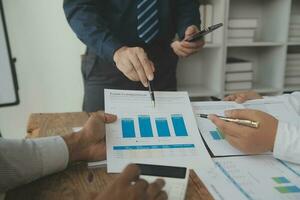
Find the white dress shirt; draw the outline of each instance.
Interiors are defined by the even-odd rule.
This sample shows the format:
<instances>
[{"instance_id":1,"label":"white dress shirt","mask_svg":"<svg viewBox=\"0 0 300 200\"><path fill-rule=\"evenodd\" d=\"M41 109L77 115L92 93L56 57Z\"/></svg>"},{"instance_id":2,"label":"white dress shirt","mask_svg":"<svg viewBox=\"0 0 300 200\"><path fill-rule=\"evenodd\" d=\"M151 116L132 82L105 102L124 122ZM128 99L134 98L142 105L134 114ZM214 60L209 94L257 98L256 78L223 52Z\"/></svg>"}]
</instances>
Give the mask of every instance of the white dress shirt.
<instances>
[{"instance_id":1,"label":"white dress shirt","mask_svg":"<svg viewBox=\"0 0 300 200\"><path fill-rule=\"evenodd\" d=\"M300 117L299 118L299 122L296 124L290 124L285 122L279 121L276 137L273 152L274 157L283 160L295 163L300 164ZM285 95L279 96L286 99L287 99L289 103L295 110L299 116L300 116L300 92L296 92L294 93L289 95Z\"/></svg>"},{"instance_id":2,"label":"white dress shirt","mask_svg":"<svg viewBox=\"0 0 300 200\"><path fill-rule=\"evenodd\" d=\"M6 139L0 138L0 194L8 190L23 184L25 184L44 176L55 173L62 170L66 168L68 163L69 158L69 154L67 146L61 136L55 136L53 137L49 137L33 139L15 140Z\"/></svg>"}]
</instances>

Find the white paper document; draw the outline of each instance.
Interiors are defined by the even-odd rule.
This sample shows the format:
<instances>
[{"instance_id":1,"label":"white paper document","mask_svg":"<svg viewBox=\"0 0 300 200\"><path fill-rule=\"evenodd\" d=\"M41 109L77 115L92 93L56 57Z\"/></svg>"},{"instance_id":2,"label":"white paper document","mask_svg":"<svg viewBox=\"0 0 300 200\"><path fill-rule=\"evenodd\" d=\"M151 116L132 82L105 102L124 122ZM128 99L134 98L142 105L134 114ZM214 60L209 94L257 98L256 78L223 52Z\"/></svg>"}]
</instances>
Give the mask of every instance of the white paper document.
<instances>
[{"instance_id":1,"label":"white paper document","mask_svg":"<svg viewBox=\"0 0 300 200\"><path fill-rule=\"evenodd\" d=\"M279 120L282 121L290 123L298 123L299 121L299 117L295 111L287 101L286 99L278 97L274 98L270 97L272 98L270 98L255 100L248 101L242 104L245 108L259 110L267 113L273 116Z\"/></svg>"},{"instance_id":2,"label":"white paper document","mask_svg":"<svg viewBox=\"0 0 300 200\"><path fill-rule=\"evenodd\" d=\"M214 114L224 116L224 111L228 110L237 109L253 109L262 111L268 113L278 119L282 121L286 121L290 123L296 123L300 119L295 112L290 106L289 104L282 99L273 99L265 99L248 101L242 104L238 104L234 102L192 102L193 109L195 114ZM203 137L209 148L215 156L245 155L244 153L231 146L225 139L224 136L210 120L196 117L198 126L201 133Z\"/></svg>"},{"instance_id":3,"label":"white paper document","mask_svg":"<svg viewBox=\"0 0 300 200\"><path fill-rule=\"evenodd\" d=\"M124 167L130 163L158 164L163 165L180 166L193 169L200 168L205 171L215 167L203 143L199 133L187 92L155 92L155 108L152 104L149 92L147 91L106 90L105 91L105 112L118 115L118 120L114 123L106 125L107 158L108 172L116 173L121 172Z\"/></svg>"},{"instance_id":4,"label":"white paper document","mask_svg":"<svg viewBox=\"0 0 300 200\"><path fill-rule=\"evenodd\" d=\"M246 199L251 200L266 200L270 199L275 200L296 200L300 199L300 177L287 167L280 161L274 158L270 155L261 155L259 156L245 156L237 157L215 158L216 165L218 166L220 170L227 178L240 192Z\"/></svg>"},{"instance_id":5,"label":"white paper document","mask_svg":"<svg viewBox=\"0 0 300 200\"><path fill-rule=\"evenodd\" d=\"M198 126L203 137L209 148L215 156L219 156L240 155L244 155L244 153L243 153L232 146L225 140L224 136L217 128L209 119L204 119L196 116L197 120ZM241 105L234 102L194 102L192 103L195 114L214 114L222 116L224 116L224 111L227 110L237 109L241 109L245 108Z\"/></svg>"}]
</instances>

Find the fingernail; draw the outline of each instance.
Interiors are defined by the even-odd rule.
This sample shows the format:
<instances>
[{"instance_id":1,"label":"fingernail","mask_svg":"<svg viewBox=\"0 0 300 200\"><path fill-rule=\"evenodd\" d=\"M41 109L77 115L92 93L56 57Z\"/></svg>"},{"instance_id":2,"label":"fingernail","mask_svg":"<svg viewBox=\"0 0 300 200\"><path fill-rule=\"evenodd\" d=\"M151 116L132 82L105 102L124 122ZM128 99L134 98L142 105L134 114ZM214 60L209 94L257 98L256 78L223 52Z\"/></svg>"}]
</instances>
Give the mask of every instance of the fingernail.
<instances>
[{"instance_id":1,"label":"fingernail","mask_svg":"<svg viewBox=\"0 0 300 200\"><path fill-rule=\"evenodd\" d=\"M152 76L154 75L148 75L148 80L151 81L152 81L154 77Z\"/></svg>"},{"instance_id":2,"label":"fingernail","mask_svg":"<svg viewBox=\"0 0 300 200\"><path fill-rule=\"evenodd\" d=\"M162 179L157 179L156 181L160 186L161 184L161 187L165 186L165 181Z\"/></svg>"},{"instance_id":3,"label":"fingernail","mask_svg":"<svg viewBox=\"0 0 300 200\"><path fill-rule=\"evenodd\" d=\"M144 82L144 86L146 87L150 86L148 84L148 82Z\"/></svg>"}]
</instances>

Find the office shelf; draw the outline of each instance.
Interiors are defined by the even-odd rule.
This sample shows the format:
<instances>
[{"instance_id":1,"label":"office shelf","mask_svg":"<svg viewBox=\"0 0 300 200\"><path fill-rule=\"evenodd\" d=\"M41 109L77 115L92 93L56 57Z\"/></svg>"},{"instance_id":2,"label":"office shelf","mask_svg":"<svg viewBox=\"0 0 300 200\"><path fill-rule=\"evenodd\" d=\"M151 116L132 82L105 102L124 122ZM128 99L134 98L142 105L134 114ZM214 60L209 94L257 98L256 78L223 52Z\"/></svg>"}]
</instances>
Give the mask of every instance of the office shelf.
<instances>
[{"instance_id":1,"label":"office shelf","mask_svg":"<svg viewBox=\"0 0 300 200\"><path fill-rule=\"evenodd\" d=\"M206 43L204 47L205 48L217 48L222 47L222 44L220 43Z\"/></svg>"},{"instance_id":2,"label":"office shelf","mask_svg":"<svg viewBox=\"0 0 300 200\"><path fill-rule=\"evenodd\" d=\"M300 46L300 42L288 42L288 46Z\"/></svg>"},{"instance_id":3,"label":"office shelf","mask_svg":"<svg viewBox=\"0 0 300 200\"><path fill-rule=\"evenodd\" d=\"M205 97L214 96L223 97L228 94L232 93L232 91L225 91L225 69L227 57L234 57L249 60L253 63L253 72L254 76L253 85L253 89L258 92L266 95L279 94L285 91L293 91L300 90L300 86L290 87L285 87L284 83L287 53L295 48L300 50L300 42L289 42L288 38L289 32L290 17L292 13L300 13L300 1L294 0L207 0L199 2L205 4L209 3L213 5L213 23L224 23L224 27L213 33L213 43L208 43L202 51L186 59L180 59L178 66L178 85L179 89L188 91L191 97ZM229 19L244 19L253 18L258 20L258 25L253 43L229 43L227 39Z\"/></svg>"},{"instance_id":4,"label":"office shelf","mask_svg":"<svg viewBox=\"0 0 300 200\"><path fill-rule=\"evenodd\" d=\"M230 44L230 43L226 46L231 47L260 47L275 46L281 46L286 44L282 42L254 42L252 43L244 43Z\"/></svg>"},{"instance_id":5,"label":"office shelf","mask_svg":"<svg viewBox=\"0 0 300 200\"><path fill-rule=\"evenodd\" d=\"M197 85L183 85L178 88L179 91L188 91L190 97L203 97L218 96L219 94L218 92L206 87Z\"/></svg>"}]
</instances>

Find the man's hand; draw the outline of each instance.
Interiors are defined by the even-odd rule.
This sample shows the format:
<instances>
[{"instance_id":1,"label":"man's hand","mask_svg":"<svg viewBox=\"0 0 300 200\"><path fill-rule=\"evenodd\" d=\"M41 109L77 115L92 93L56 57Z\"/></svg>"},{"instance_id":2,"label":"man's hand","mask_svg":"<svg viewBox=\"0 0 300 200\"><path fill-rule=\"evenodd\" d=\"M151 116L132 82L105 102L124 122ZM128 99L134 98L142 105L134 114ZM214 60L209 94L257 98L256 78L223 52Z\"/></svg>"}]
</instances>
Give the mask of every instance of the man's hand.
<instances>
[{"instance_id":1,"label":"man's hand","mask_svg":"<svg viewBox=\"0 0 300 200\"><path fill-rule=\"evenodd\" d=\"M98 113L93 113L84 126L82 130L77 133L73 133L63 136L63 138L68 146L69 152L69 162L82 161L87 161L104 160L106 157L105 133L105 123L110 123L115 122L117 118L115 115L107 114L103 112L96 112Z\"/></svg>"},{"instance_id":2,"label":"man's hand","mask_svg":"<svg viewBox=\"0 0 300 200\"><path fill-rule=\"evenodd\" d=\"M234 101L238 103L243 103L248 100L260 99L264 98L263 97L254 91L247 91L245 92L239 92L228 96L223 99L226 101Z\"/></svg>"},{"instance_id":3,"label":"man's hand","mask_svg":"<svg viewBox=\"0 0 300 200\"><path fill-rule=\"evenodd\" d=\"M165 183L162 179L158 179L154 182L150 184L144 180L139 178L140 173L140 169L135 165L129 165L109 187L101 194L94 199L97 200L117 200L121 199L132 200L166 200L167 196L166 192L162 191L163 186L164 188Z\"/></svg>"},{"instance_id":4,"label":"man's hand","mask_svg":"<svg viewBox=\"0 0 300 200\"><path fill-rule=\"evenodd\" d=\"M273 149L278 125L278 120L272 116L266 113L260 111L245 109L240 110L235 110L227 111L226 114L227 117L242 119L246 119L260 122L259 128L251 128L233 123L224 121L220 119L214 115L209 116L210 119L218 128L224 135L226 139L231 145L245 153L252 154L256 154L274 150Z\"/></svg>"},{"instance_id":5,"label":"man's hand","mask_svg":"<svg viewBox=\"0 0 300 200\"><path fill-rule=\"evenodd\" d=\"M193 26L190 26L186 29L185 36L184 40L180 41L174 41L171 45L172 48L176 55L180 57L187 57L201 50L203 47L205 43L203 40L201 40L193 42L189 42L185 41L186 39L199 32L198 28L196 26L192 25Z\"/></svg>"},{"instance_id":6,"label":"man's hand","mask_svg":"<svg viewBox=\"0 0 300 200\"><path fill-rule=\"evenodd\" d=\"M154 73L155 69L154 65L150 59L148 57L146 53L142 48L136 47L131 48L129 47L122 47L116 51L113 58L115 63L116 63L117 68L128 78L133 81L139 81L146 87L148 87L148 80L151 81L154 79Z\"/></svg>"}]
</instances>

